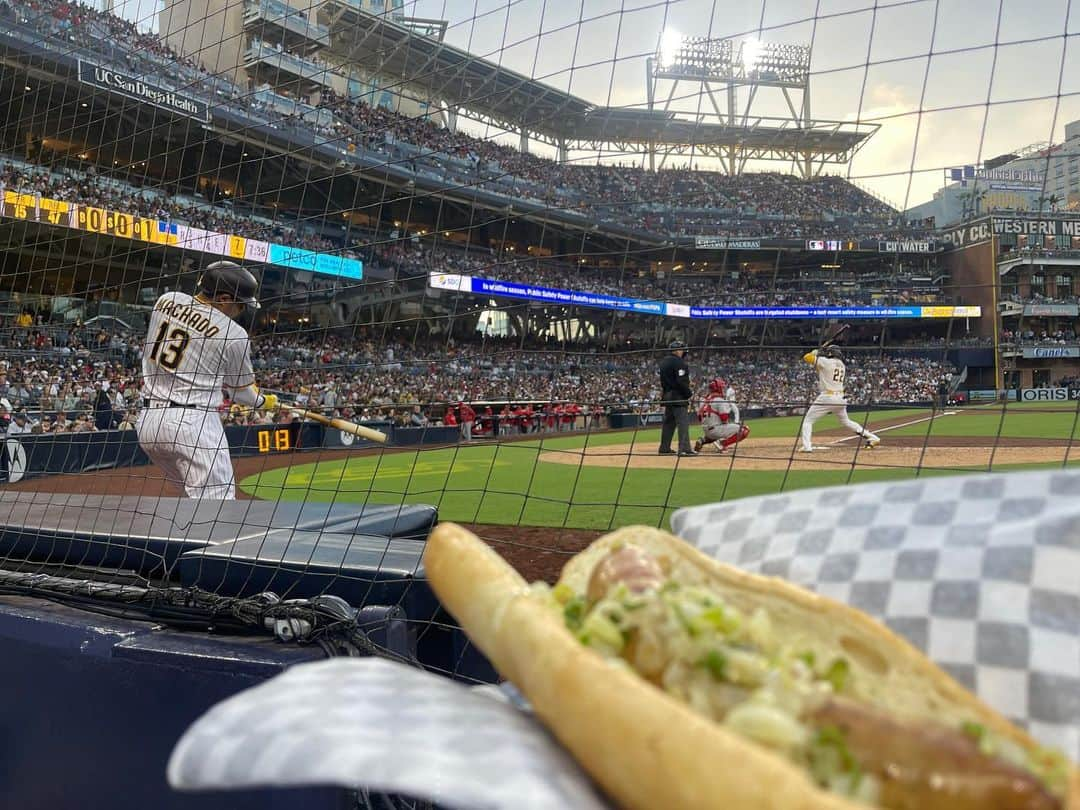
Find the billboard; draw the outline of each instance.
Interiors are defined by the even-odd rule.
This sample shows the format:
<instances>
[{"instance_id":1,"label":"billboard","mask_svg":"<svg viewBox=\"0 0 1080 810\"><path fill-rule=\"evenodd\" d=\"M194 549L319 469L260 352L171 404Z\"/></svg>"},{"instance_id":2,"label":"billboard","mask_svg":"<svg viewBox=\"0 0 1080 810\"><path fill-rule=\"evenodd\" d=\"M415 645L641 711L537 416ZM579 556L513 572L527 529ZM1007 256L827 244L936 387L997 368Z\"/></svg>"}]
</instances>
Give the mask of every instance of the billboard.
<instances>
[{"instance_id":1,"label":"billboard","mask_svg":"<svg viewBox=\"0 0 1080 810\"><path fill-rule=\"evenodd\" d=\"M722 237L696 236L694 242L695 249L709 249L732 250L741 249L760 249L762 246L762 239L745 239Z\"/></svg>"},{"instance_id":2,"label":"billboard","mask_svg":"<svg viewBox=\"0 0 1080 810\"><path fill-rule=\"evenodd\" d=\"M1080 358L1080 346L1054 346L1038 347L1023 347L1022 352L1022 358L1045 359L1072 358Z\"/></svg>"},{"instance_id":3,"label":"billboard","mask_svg":"<svg viewBox=\"0 0 1080 810\"><path fill-rule=\"evenodd\" d=\"M210 123L211 118L209 108L206 102L147 81L138 75L80 60L78 62L78 82L109 92L185 115L205 123Z\"/></svg>"},{"instance_id":4,"label":"billboard","mask_svg":"<svg viewBox=\"0 0 1080 810\"><path fill-rule=\"evenodd\" d=\"M1042 189L1045 183L1045 172L1031 169L1000 167L990 169L968 165L961 167L955 167L947 170L948 181L959 182L965 186L970 182L984 184L996 189L1035 191Z\"/></svg>"},{"instance_id":5,"label":"billboard","mask_svg":"<svg viewBox=\"0 0 1080 810\"><path fill-rule=\"evenodd\" d=\"M1023 306L1023 316L1046 317L1060 316L1063 317L1077 317L1080 313L1080 307L1075 304L1028 304Z\"/></svg>"},{"instance_id":6,"label":"billboard","mask_svg":"<svg viewBox=\"0 0 1080 810\"><path fill-rule=\"evenodd\" d=\"M878 241L878 252L887 253L933 253L937 250L937 246L935 242L930 240L899 240L895 241Z\"/></svg>"},{"instance_id":7,"label":"billboard","mask_svg":"<svg viewBox=\"0 0 1080 810\"><path fill-rule=\"evenodd\" d=\"M1065 402L1080 399L1080 389L1059 387L1054 388L1026 388L1021 390L1020 395L1020 400L1024 402Z\"/></svg>"},{"instance_id":8,"label":"billboard","mask_svg":"<svg viewBox=\"0 0 1080 810\"><path fill-rule=\"evenodd\" d=\"M796 307L691 305L620 297L585 291L544 287L525 283L443 273L429 273L429 288L522 299L540 304L581 306L591 308L627 311L642 314L698 319L867 319L981 317L981 306L930 306L914 305L892 306L820 306Z\"/></svg>"}]
</instances>

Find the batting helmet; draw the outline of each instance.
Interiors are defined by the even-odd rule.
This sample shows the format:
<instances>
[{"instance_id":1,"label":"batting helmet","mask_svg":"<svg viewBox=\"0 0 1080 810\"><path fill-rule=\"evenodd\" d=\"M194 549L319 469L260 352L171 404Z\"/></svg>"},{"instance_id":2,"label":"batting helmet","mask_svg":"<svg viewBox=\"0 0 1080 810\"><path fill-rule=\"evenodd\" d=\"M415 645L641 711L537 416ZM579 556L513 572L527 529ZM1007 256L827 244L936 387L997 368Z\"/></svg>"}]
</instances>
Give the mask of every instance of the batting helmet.
<instances>
[{"instance_id":1,"label":"batting helmet","mask_svg":"<svg viewBox=\"0 0 1080 810\"><path fill-rule=\"evenodd\" d=\"M714 378L709 384L709 391L723 395L727 389L727 383L721 378Z\"/></svg>"},{"instance_id":2,"label":"batting helmet","mask_svg":"<svg viewBox=\"0 0 1080 810\"><path fill-rule=\"evenodd\" d=\"M257 299L258 281L251 272L235 263L228 261L218 261L207 266L198 280L198 291L212 298L225 294L244 307L244 311L236 320L250 329L254 322L256 313L260 306Z\"/></svg>"},{"instance_id":3,"label":"batting helmet","mask_svg":"<svg viewBox=\"0 0 1080 810\"><path fill-rule=\"evenodd\" d=\"M824 357L833 359L842 360L842 354L838 346L833 345L825 348L821 353Z\"/></svg>"}]
</instances>

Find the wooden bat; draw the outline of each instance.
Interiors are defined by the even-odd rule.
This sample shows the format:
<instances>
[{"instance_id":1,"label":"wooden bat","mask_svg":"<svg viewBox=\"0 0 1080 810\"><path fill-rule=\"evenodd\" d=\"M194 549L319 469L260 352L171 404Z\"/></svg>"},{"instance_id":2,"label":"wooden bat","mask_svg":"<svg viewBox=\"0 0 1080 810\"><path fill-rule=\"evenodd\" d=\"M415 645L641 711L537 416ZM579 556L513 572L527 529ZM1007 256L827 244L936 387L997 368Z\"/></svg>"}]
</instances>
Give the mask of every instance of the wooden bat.
<instances>
[{"instance_id":1,"label":"wooden bat","mask_svg":"<svg viewBox=\"0 0 1080 810\"><path fill-rule=\"evenodd\" d=\"M380 443L385 443L388 437L385 433L351 422L341 419L328 417L318 412L304 410L300 412L303 418L318 422L329 427L347 432L359 437Z\"/></svg>"},{"instance_id":2,"label":"wooden bat","mask_svg":"<svg viewBox=\"0 0 1080 810\"><path fill-rule=\"evenodd\" d=\"M835 343L849 328L850 324L843 324L836 330L834 334L823 342L820 348L825 348Z\"/></svg>"}]
</instances>

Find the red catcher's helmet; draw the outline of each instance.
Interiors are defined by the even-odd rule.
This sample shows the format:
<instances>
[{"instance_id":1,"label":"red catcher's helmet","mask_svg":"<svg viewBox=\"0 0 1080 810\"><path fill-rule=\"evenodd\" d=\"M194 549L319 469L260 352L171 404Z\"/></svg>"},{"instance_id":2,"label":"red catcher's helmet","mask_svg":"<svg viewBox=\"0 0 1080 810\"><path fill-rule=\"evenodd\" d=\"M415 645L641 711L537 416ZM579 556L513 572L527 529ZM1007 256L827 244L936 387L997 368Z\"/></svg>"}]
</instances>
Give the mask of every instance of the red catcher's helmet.
<instances>
[{"instance_id":1,"label":"red catcher's helmet","mask_svg":"<svg viewBox=\"0 0 1080 810\"><path fill-rule=\"evenodd\" d=\"M721 378L714 378L709 384L709 391L713 393L717 393L721 395L725 393L727 386L726 382Z\"/></svg>"}]
</instances>

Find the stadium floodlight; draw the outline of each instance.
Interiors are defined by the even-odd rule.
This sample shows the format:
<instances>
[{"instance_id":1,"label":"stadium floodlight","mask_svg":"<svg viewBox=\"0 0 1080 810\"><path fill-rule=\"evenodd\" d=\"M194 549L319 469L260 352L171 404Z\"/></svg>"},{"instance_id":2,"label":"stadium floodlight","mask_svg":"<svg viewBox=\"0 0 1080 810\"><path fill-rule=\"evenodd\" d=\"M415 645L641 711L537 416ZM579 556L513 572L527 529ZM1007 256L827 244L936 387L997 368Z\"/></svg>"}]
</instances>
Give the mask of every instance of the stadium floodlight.
<instances>
[{"instance_id":1,"label":"stadium floodlight","mask_svg":"<svg viewBox=\"0 0 1080 810\"><path fill-rule=\"evenodd\" d=\"M684 39L683 34L672 28L667 28L661 33L659 46L657 54L660 68L668 68L674 65L678 58L681 50Z\"/></svg>"},{"instance_id":2,"label":"stadium floodlight","mask_svg":"<svg viewBox=\"0 0 1080 810\"><path fill-rule=\"evenodd\" d=\"M741 49L740 60L744 70L748 73L754 71L763 52L763 43L757 40L745 40L742 45Z\"/></svg>"}]
</instances>

